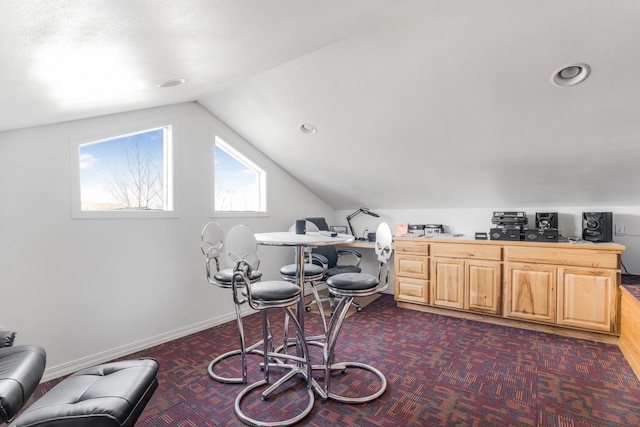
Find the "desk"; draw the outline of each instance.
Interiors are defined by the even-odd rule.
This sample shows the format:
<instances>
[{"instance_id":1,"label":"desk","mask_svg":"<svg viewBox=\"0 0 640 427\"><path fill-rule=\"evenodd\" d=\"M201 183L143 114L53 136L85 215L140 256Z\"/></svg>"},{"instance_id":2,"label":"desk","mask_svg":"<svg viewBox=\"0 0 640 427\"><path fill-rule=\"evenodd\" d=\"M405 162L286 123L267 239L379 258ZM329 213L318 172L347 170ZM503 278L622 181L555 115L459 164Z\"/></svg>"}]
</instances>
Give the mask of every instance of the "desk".
<instances>
[{"instance_id":1,"label":"desk","mask_svg":"<svg viewBox=\"0 0 640 427\"><path fill-rule=\"evenodd\" d=\"M353 236L346 234L339 234L334 237L326 236L317 232L309 232L305 234L298 234L290 232L270 232L266 233L256 233L255 236L258 244L268 246L284 246L296 248L297 270L298 281L304 296L304 264L305 260L304 247L311 247L351 244L355 240ZM300 298L297 311L298 319L303 330L304 330L304 304L305 306L304 298Z\"/></svg>"},{"instance_id":2,"label":"desk","mask_svg":"<svg viewBox=\"0 0 640 427\"><path fill-rule=\"evenodd\" d=\"M344 244L340 244L339 246L351 248L375 249L375 242L371 242L367 240L355 240L352 242Z\"/></svg>"}]
</instances>

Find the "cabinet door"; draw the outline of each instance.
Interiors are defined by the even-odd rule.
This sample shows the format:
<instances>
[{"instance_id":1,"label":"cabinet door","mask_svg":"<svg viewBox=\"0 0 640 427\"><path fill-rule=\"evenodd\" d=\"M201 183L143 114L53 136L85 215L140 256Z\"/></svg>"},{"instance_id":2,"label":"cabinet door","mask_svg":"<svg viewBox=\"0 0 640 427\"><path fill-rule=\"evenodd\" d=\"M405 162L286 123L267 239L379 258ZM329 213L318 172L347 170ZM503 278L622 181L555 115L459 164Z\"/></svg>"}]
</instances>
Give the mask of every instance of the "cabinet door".
<instances>
[{"instance_id":1,"label":"cabinet door","mask_svg":"<svg viewBox=\"0 0 640 427\"><path fill-rule=\"evenodd\" d=\"M401 301L425 304L429 303L428 281L419 279L395 276L395 294L394 296L396 300Z\"/></svg>"},{"instance_id":2,"label":"cabinet door","mask_svg":"<svg viewBox=\"0 0 640 427\"><path fill-rule=\"evenodd\" d=\"M505 270L505 285L506 294L504 312L506 317L537 321L549 323L555 323L556 317L556 287L557 267L550 265L522 263L507 263Z\"/></svg>"},{"instance_id":3,"label":"cabinet door","mask_svg":"<svg viewBox=\"0 0 640 427\"><path fill-rule=\"evenodd\" d=\"M441 307L463 309L464 307L464 260L456 259L432 257L431 262L431 301L432 305Z\"/></svg>"},{"instance_id":4,"label":"cabinet door","mask_svg":"<svg viewBox=\"0 0 640 427\"><path fill-rule=\"evenodd\" d=\"M501 272L501 263L492 261L466 260L466 280L468 288L468 304L467 308L471 311L476 311L493 314L499 314L500 306Z\"/></svg>"},{"instance_id":5,"label":"cabinet door","mask_svg":"<svg viewBox=\"0 0 640 427\"><path fill-rule=\"evenodd\" d=\"M610 332L617 332L618 295L617 278L617 272L613 270L592 269L573 267L564 267L558 269L558 274L560 286L558 304L558 324L597 331Z\"/></svg>"}]
</instances>

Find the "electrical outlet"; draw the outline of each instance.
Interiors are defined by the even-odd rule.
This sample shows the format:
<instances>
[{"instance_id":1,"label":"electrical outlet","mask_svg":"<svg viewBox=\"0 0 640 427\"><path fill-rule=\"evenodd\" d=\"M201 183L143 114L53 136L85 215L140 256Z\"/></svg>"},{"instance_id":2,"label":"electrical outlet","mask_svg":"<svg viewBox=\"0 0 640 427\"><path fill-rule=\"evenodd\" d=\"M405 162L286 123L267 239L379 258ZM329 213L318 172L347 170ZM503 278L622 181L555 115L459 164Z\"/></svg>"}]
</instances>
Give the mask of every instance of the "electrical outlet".
<instances>
[{"instance_id":1,"label":"electrical outlet","mask_svg":"<svg viewBox=\"0 0 640 427\"><path fill-rule=\"evenodd\" d=\"M621 224L616 224L615 227L615 235L624 235L625 233L625 225Z\"/></svg>"}]
</instances>

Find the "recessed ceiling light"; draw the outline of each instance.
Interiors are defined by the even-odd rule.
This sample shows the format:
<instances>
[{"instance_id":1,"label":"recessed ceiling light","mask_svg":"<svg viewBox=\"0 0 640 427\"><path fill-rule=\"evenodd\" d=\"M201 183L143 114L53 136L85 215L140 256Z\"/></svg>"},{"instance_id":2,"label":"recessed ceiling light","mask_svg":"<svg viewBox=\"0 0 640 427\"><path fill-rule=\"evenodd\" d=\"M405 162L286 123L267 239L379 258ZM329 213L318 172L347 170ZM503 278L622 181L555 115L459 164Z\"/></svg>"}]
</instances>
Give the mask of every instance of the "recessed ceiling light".
<instances>
[{"instance_id":1,"label":"recessed ceiling light","mask_svg":"<svg viewBox=\"0 0 640 427\"><path fill-rule=\"evenodd\" d=\"M158 85L159 88L167 88L181 85L185 83L186 83L187 79L185 78L180 78L178 79L174 79L166 81Z\"/></svg>"},{"instance_id":2,"label":"recessed ceiling light","mask_svg":"<svg viewBox=\"0 0 640 427\"><path fill-rule=\"evenodd\" d=\"M590 68L587 64L581 63L576 63L561 68L554 73L551 78L552 83L559 86L571 86L576 85L584 81L590 74Z\"/></svg>"},{"instance_id":3,"label":"recessed ceiling light","mask_svg":"<svg viewBox=\"0 0 640 427\"><path fill-rule=\"evenodd\" d=\"M317 128L313 125L308 123L302 123L304 124L300 124L298 128L299 128L300 131L306 134L314 134L317 132Z\"/></svg>"}]
</instances>

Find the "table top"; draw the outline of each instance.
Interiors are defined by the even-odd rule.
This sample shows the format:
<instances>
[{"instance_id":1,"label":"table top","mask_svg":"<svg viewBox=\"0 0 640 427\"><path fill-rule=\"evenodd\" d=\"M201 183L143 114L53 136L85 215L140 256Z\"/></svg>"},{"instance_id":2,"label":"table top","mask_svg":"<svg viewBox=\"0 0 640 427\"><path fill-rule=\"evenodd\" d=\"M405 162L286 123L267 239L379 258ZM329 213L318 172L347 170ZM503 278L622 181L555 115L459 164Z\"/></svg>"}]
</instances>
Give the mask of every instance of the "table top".
<instances>
[{"instance_id":1,"label":"table top","mask_svg":"<svg viewBox=\"0 0 640 427\"><path fill-rule=\"evenodd\" d=\"M287 231L279 232L255 233L255 237L259 245L280 246L323 246L338 245L347 243L351 243L355 240L353 236L346 234L339 234L333 237L323 235L318 232L308 232L305 234L298 234Z\"/></svg>"}]
</instances>

